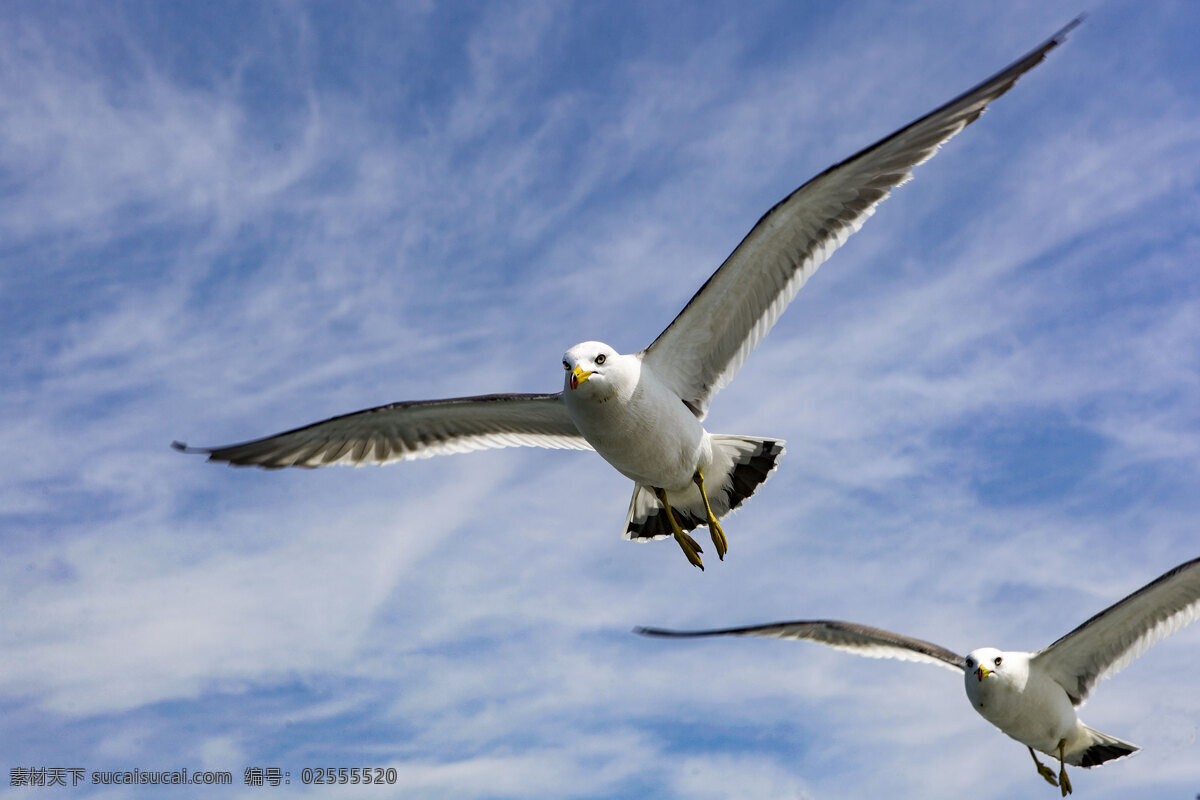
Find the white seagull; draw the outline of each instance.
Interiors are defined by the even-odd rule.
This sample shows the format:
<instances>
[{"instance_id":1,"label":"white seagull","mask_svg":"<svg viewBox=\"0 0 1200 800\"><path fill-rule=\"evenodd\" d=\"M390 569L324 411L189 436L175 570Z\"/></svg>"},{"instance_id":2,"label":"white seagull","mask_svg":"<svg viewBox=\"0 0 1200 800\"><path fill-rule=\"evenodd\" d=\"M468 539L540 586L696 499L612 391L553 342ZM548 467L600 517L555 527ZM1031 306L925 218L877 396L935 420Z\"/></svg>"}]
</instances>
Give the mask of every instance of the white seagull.
<instances>
[{"instance_id":1,"label":"white seagull","mask_svg":"<svg viewBox=\"0 0 1200 800\"><path fill-rule=\"evenodd\" d=\"M933 156L938 147L980 116L989 103L1009 90L1020 76L1039 63L1080 21L1075 20L1021 59L936 110L811 179L768 211L655 341L639 353L621 354L607 344L591 341L573 346L564 354L565 388L554 394L507 394L395 403L348 414L245 443L196 449L175 441L173 447L234 465L273 468L392 462L493 447L532 446L594 450L636 484L625 523L624 539L651 540L673 535L692 564L703 569L699 544L686 532L706 523L722 560L728 545L718 521L752 495L774 470L785 446L779 438L709 434L701 424L716 391L729 382L818 266L865 222L892 189L910 179L912 168Z\"/></svg>"},{"instance_id":2,"label":"white seagull","mask_svg":"<svg viewBox=\"0 0 1200 800\"><path fill-rule=\"evenodd\" d=\"M1053 785L1059 786L1064 797L1073 791L1064 765L1091 767L1132 754L1140 747L1085 726L1075 712L1101 680L1118 672L1158 641L1200 618L1200 557L1178 566L1093 617L1047 647L1035 652L1003 651L990 647L977 648L964 657L933 643L872 627L842 621L801 621L725 629L694 631L636 628L638 634L666 637L693 637L744 635L815 641L862 656L924 662L963 672L966 695L974 709L1001 731L1028 747L1040 775ZM1061 765L1057 775L1037 759L1034 749L1057 758Z\"/></svg>"}]
</instances>

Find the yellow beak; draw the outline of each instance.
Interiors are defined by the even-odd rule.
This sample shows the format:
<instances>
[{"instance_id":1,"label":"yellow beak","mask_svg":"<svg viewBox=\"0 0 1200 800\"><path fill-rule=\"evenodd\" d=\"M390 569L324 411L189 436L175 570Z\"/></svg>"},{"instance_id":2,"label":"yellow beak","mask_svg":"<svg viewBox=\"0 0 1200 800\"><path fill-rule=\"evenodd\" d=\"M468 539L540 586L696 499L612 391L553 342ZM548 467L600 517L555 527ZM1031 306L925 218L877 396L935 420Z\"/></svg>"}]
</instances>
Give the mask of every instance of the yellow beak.
<instances>
[{"instance_id":1,"label":"yellow beak","mask_svg":"<svg viewBox=\"0 0 1200 800\"><path fill-rule=\"evenodd\" d=\"M587 381L594 372L588 371L584 371L578 364L571 373L570 382L570 388L573 390L577 389L579 385Z\"/></svg>"},{"instance_id":2,"label":"yellow beak","mask_svg":"<svg viewBox=\"0 0 1200 800\"><path fill-rule=\"evenodd\" d=\"M989 670L981 665L976 669L975 674L980 682L994 671Z\"/></svg>"}]
</instances>

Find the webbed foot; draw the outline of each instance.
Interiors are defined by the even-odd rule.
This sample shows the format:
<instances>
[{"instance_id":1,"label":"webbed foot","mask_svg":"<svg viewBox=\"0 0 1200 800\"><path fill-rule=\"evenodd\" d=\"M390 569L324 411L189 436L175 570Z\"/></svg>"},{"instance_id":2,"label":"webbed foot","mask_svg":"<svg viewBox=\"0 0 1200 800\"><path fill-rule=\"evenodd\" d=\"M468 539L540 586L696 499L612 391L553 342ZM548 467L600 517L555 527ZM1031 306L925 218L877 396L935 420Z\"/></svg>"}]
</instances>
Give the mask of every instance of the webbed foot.
<instances>
[{"instance_id":1,"label":"webbed foot","mask_svg":"<svg viewBox=\"0 0 1200 800\"><path fill-rule=\"evenodd\" d=\"M1060 770L1058 776L1059 785L1062 797L1067 797L1073 790L1065 768L1065 754L1064 752L1066 739L1061 739L1058 746L1060 765Z\"/></svg>"},{"instance_id":2,"label":"webbed foot","mask_svg":"<svg viewBox=\"0 0 1200 800\"><path fill-rule=\"evenodd\" d=\"M1053 786L1058 787L1059 783L1052 769L1040 762L1032 748L1028 748L1031 755L1037 768L1038 773L1049 783Z\"/></svg>"},{"instance_id":3,"label":"webbed foot","mask_svg":"<svg viewBox=\"0 0 1200 800\"><path fill-rule=\"evenodd\" d=\"M696 540L685 532L680 527L667 500L665 490L654 488L657 497L664 507L676 541L680 546L689 562L703 571L704 567L699 554L703 552Z\"/></svg>"},{"instance_id":4,"label":"webbed foot","mask_svg":"<svg viewBox=\"0 0 1200 800\"><path fill-rule=\"evenodd\" d=\"M675 538L690 563L704 571L704 567L699 555L702 551L696 540L685 532L680 531L675 534Z\"/></svg>"},{"instance_id":5,"label":"webbed foot","mask_svg":"<svg viewBox=\"0 0 1200 800\"><path fill-rule=\"evenodd\" d=\"M707 522L716 551L720 560L723 560L728 548L726 536L712 511L706 492L703 474L698 469L693 479L699 489L704 505L707 517Z\"/></svg>"}]
</instances>

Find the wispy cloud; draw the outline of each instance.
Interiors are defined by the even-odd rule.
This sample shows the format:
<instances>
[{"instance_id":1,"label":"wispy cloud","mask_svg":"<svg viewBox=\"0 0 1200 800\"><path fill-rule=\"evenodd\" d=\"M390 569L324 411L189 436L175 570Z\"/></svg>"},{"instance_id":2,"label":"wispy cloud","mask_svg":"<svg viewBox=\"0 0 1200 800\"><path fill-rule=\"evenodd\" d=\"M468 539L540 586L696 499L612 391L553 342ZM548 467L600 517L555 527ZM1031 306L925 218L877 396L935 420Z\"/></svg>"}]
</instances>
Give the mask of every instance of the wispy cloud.
<instances>
[{"instance_id":1,"label":"wispy cloud","mask_svg":"<svg viewBox=\"0 0 1200 800\"><path fill-rule=\"evenodd\" d=\"M731 554L700 575L671 546L618 540L630 484L591 453L499 451L376 469L265 472L222 469L170 452L171 438L232 442L393 399L557 389L559 354L577 340L600 338L632 351L656 335L763 211L801 181L964 88L1066 22L1042 8L966 9L943 3L806 10L764 3L733 16L720 6L594 8L532 5L355 10L279 4L269 13L125 6L56 17L23 5L0 23L0 327L7 342L0 447L13 467L0 485L1 702L7 765L201 766L235 772L254 765L302 766L394 766L405 797L836 797L898 791L916 796L1007 796L1039 785L1022 750L971 713L952 674L773 641L655 642L630 635L633 625L707 626L823 616L887 626L964 650L983 644L1036 648L1196 551L1198 402L1194 264L1200 166L1189 9L1103 4L1058 52L929 163L811 281L773 334L714 403L709 429L787 437L790 451L777 475L729 523ZM1100 687L1083 718L1146 746L1139 758L1072 777L1089 798L1195 791L1197 694L1186 669L1200 645L1189 629ZM312 787L312 796L377 796L376 787Z\"/></svg>"}]
</instances>

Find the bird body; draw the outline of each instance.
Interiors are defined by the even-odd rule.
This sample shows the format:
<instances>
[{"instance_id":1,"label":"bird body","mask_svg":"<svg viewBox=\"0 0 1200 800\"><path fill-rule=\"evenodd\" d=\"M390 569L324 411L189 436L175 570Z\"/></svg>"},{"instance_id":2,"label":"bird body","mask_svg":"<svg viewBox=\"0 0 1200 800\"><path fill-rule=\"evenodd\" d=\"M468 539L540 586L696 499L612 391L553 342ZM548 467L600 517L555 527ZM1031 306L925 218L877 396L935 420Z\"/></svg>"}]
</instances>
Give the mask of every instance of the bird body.
<instances>
[{"instance_id":1,"label":"bird body","mask_svg":"<svg viewBox=\"0 0 1200 800\"><path fill-rule=\"evenodd\" d=\"M567 350L562 361L566 372L562 400L572 421L585 440L618 471L636 482L626 521L626 538L658 538L673 534L691 563L703 569L699 556L702 548L685 532L707 522L720 558L728 547L718 521L750 494L770 475L784 451L782 441L754 437L714 436L705 431L696 408L686 403L642 354L622 354L602 342L583 342Z\"/></svg>"},{"instance_id":2,"label":"bird body","mask_svg":"<svg viewBox=\"0 0 1200 800\"><path fill-rule=\"evenodd\" d=\"M599 454L621 473L637 483L674 492L690 488L696 469L708 470L712 460L712 441L699 420L638 354L622 355L603 343L585 342L570 348L564 356L564 364L570 365L562 395L567 411L580 433ZM578 367L586 371L589 377L572 389L573 371Z\"/></svg>"},{"instance_id":3,"label":"bird body","mask_svg":"<svg viewBox=\"0 0 1200 800\"><path fill-rule=\"evenodd\" d=\"M1097 735L1110 740L1081 722L1065 689L1044 671L1030 668L1034 653L981 648L968 655L964 681L967 697L980 715L1018 742L1053 757L1057 757L1060 741L1063 745L1066 764L1083 765L1085 753L1097 743ZM1137 747L1126 743L1132 753Z\"/></svg>"}]
</instances>

